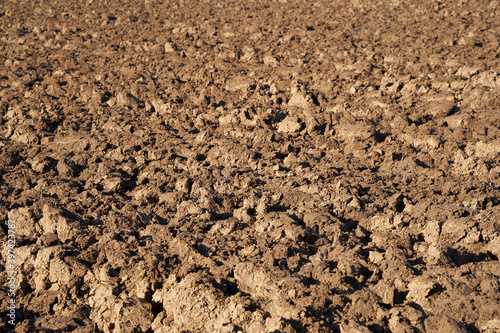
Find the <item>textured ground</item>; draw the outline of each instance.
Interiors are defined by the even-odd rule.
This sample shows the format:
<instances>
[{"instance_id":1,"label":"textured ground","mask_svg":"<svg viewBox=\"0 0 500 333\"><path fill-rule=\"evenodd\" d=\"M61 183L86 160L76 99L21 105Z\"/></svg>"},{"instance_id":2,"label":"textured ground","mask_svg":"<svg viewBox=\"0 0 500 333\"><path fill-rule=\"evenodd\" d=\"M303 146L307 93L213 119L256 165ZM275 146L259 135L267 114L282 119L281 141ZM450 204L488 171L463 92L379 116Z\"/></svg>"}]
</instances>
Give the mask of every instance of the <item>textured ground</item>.
<instances>
[{"instance_id":1,"label":"textured ground","mask_svg":"<svg viewBox=\"0 0 500 333\"><path fill-rule=\"evenodd\" d=\"M16 332L479 332L500 332L500 5L498 1L372 1L153 1L47 1L7 0L0 2L0 262L4 268L7 258L7 219L16 221L16 259L19 275L16 300L18 305ZM0 295L2 326L7 331L7 274L2 267Z\"/></svg>"}]
</instances>

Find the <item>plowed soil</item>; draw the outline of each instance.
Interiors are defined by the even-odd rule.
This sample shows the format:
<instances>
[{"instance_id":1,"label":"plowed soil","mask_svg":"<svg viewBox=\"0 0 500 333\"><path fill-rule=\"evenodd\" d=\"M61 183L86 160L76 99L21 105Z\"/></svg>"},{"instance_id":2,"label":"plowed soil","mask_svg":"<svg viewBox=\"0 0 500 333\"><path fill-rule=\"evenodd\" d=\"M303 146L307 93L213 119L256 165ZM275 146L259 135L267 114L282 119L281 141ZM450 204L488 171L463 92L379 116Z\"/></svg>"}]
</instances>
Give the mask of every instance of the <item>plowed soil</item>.
<instances>
[{"instance_id":1,"label":"plowed soil","mask_svg":"<svg viewBox=\"0 0 500 333\"><path fill-rule=\"evenodd\" d=\"M8 220L16 222L16 332L500 332L500 2L479 0L228 1L87 0L49 1L5 0L0 3L0 127L1 313L3 330L14 329L7 321L8 306L7 259Z\"/></svg>"}]
</instances>

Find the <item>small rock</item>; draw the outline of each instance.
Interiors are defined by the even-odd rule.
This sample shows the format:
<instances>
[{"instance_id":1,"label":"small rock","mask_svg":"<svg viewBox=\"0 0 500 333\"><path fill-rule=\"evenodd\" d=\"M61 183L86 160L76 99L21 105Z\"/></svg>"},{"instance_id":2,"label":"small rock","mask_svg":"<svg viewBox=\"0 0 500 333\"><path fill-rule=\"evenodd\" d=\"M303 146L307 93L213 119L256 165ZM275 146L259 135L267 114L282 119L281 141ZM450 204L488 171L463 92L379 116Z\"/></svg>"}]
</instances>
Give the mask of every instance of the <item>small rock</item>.
<instances>
[{"instance_id":1,"label":"small rock","mask_svg":"<svg viewBox=\"0 0 500 333\"><path fill-rule=\"evenodd\" d=\"M426 242L430 244L436 243L438 242L441 229L439 221L435 220L430 220L427 224L422 233Z\"/></svg>"},{"instance_id":2,"label":"small rock","mask_svg":"<svg viewBox=\"0 0 500 333\"><path fill-rule=\"evenodd\" d=\"M278 124L277 132L282 133L295 133L299 132L302 128L302 126L299 122L297 117L293 116L287 116L283 121Z\"/></svg>"},{"instance_id":3,"label":"small rock","mask_svg":"<svg viewBox=\"0 0 500 333\"><path fill-rule=\"evenodd\" d=\"M348 206L353 208L356 209L362 208L361 207L361 205L359 199L355 196L354 195L352 199L349 203Z\"/></svg>"},{"instance_id":4,"label":"small rock","mask_svg":"<svg viewBox=\"0 0 500 333\"><path fill-rule=\"evenodd\" d=\"M308 108L314 105L313 104L311 97L303 93L298 92L293 95L288 102L288 106L304 108Z\"/></svg>"},{"instance_id":5,"label":"small rock","mask_svg":"<svg viewBox=\"0 0 500 333\"><path fill-rule=\"evenodd\" d=\"M165 43L164 47L165 53L170 53L175 51L176 49L176 45L170 42L166 42L168 43Z\"/></svg>"}]
</instances>

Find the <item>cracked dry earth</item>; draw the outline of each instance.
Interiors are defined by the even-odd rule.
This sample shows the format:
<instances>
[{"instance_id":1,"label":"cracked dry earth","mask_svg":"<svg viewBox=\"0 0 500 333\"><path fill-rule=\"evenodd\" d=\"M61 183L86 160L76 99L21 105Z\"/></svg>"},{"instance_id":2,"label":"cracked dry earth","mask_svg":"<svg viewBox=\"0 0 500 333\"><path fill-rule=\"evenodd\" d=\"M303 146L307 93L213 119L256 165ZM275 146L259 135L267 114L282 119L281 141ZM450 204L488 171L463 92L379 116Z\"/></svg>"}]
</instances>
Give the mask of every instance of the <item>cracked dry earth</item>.
<instances>
[{"instance_id":1,"label":"cracked dry earth","mask_svg":"<svg viewBox=\"0 0 500 333\"><path fill-rule=\"evenodd\" d=\"M1 304L2 330L7 330L7 220L16 221L16 262L18 269L16 332L500 332L500 65L500 5L498 1L395 1L135 1L4 1L0 5L0 172Z\"/></svg>"}]
</instances>

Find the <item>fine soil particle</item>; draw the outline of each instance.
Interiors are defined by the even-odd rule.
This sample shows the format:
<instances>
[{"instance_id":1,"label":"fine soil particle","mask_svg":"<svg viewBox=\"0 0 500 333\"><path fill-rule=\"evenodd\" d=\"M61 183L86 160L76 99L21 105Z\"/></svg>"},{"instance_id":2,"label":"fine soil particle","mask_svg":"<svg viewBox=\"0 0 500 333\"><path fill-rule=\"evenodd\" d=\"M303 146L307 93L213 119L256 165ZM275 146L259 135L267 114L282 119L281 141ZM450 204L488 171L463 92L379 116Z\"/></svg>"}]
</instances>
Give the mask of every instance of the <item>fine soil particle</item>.
<instances>
[{"instance_id":1,"label":"fine soil particle","mask_svg":"<svg viewBox=\"0 0 500 333\"><path fill-rule=\"evenodd\" d=\"M144 0L36 2L23 0L0 3L0 210L1 266L8 261L7 219L16 222L16 332L484 332L500 332L500 10L499 1L373 1L164 1ZM8 274L4 268L0 274L1 326L7 330Z\"/></svg>"}]
</instances>

